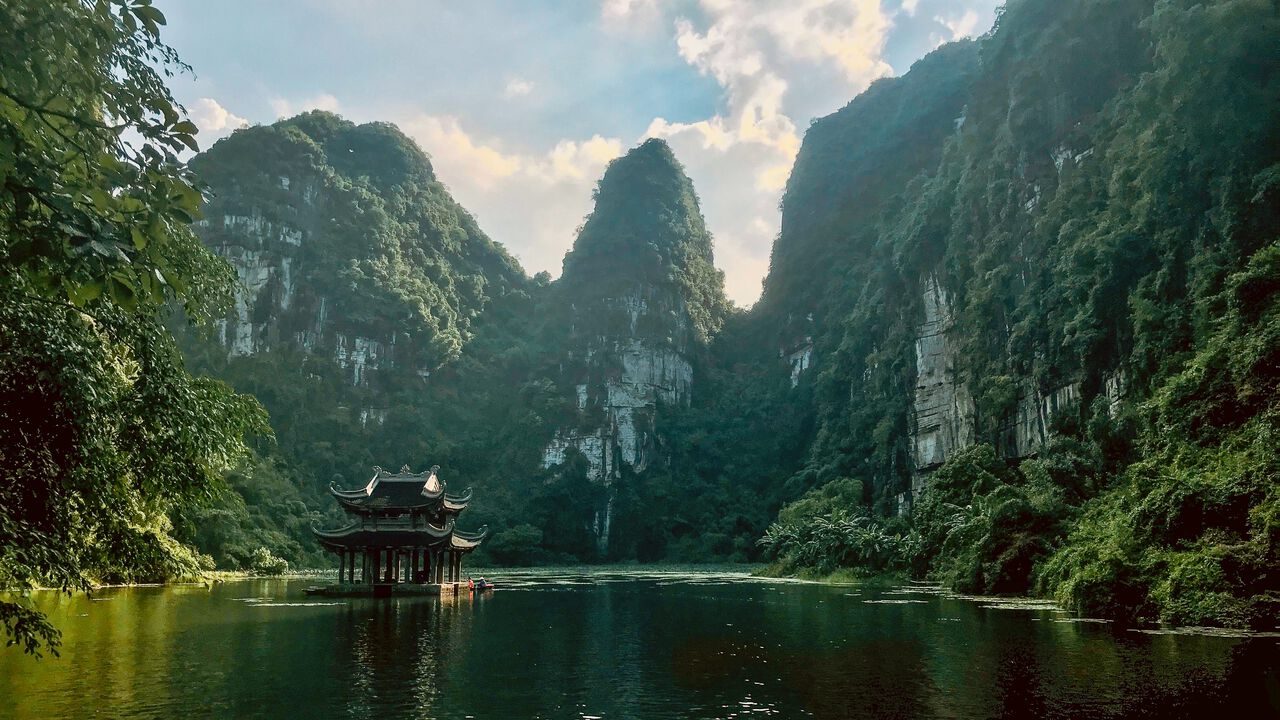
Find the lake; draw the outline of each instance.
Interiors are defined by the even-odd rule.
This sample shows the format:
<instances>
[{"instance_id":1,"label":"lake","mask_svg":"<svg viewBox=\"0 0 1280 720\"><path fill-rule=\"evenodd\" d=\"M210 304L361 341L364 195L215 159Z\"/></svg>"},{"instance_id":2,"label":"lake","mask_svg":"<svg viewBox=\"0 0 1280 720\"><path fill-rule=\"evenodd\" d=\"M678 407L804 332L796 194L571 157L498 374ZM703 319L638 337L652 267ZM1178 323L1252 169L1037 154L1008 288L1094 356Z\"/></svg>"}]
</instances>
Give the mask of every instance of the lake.
<instances>
[{"instance_id":1,"label":"lake","mask_svg":"<svg viewBox=\"0 0 1280 720\"><path fill-rule=\"evenodd\" d=\"M33 661L11 648L0 651L0 716L23 718L144 717L487 718L1022 718L1280 718L1280 638L1146 633L1080 620L1047 605L955 597L928 586L831 585L758 579L741 572L601 568L493 571L499 590L477 597L318 600L303 593L315 579L246 580L203 586L111 588L86 596L37 595L65 636L62 657Z\"/></svg>"}]
</instances>

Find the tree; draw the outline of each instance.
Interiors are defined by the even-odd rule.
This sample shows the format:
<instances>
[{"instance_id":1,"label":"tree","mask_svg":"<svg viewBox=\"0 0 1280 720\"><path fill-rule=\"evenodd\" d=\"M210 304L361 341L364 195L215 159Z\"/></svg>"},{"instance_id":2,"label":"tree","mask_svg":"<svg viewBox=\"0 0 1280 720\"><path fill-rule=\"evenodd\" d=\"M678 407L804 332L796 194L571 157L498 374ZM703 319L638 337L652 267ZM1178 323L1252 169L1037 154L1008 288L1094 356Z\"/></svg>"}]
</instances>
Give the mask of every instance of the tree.
<instances>
[{"instance_id":1,"label":"tree","mask_svg":"<svg viewBox=\"0 0 1280 720\"><path fill-rule=\"evenodd\" d=\"M201 190L175 152L196 148L196 127L175 103L163 80L186 67L158 38L165 17L146 0L7 0L0 7L0 197L0 473L0 588L54 587L66 592L89 588L92 578L128 580L168 577L198 570L201 559L170 536L170 512L210 496L220 487L222 472L246 451L245 434L270 431L260 405L222 384L188 374L164 322L178 305L191 322L203 323L225 311L234 290L234 272L200 243L189 226L200 213ZM60 637L44 616L19 597L0 601L0 614L9 642L37 656L42 647L55 653Z\"/></svg>"}]
</instances>

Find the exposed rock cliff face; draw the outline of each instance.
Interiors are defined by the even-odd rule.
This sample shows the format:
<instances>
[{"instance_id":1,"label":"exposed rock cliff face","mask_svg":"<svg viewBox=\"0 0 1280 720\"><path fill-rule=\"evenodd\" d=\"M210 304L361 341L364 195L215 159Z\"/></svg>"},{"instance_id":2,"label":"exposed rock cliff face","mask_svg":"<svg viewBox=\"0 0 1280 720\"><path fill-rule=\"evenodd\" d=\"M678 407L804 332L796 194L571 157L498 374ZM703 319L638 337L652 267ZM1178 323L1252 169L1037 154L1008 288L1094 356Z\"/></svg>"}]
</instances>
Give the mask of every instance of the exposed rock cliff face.
<instances>
[{"instance_id":1,"label":"exposed rock cliff face","mask_svg":"<svg viewBox=\"0 0 1280 720\"><path fill-rule=\"evenodd\" d=\"M952 300L935 273L923 279L923 321L918 325L915 340L915 392L909 429L912 454L911 495L918 495L924 487L928 474L958 452L975 444L977 436L975 403L967 382L956 373L960 364L957 355L959 347ZM1032 456L1052 437L1056 416L1077 410L1081 397L1080 382L1073 382L1044 393L1032 383L1024 382L1014 412L1001 426L1001 451L1006 458L1014 459ZM1117 374L1115 380L1108 379L1106 392L1112 415L1122 398L1122 384ZM899 503L909 503L910 497L899 497Z\"/></svg>"},{"instance_id":2,"label":"exposed rock cliff face","mask_svg":"<svg viewBox=\"0 0 1280 720\"><path fill-rule=\"evenodd\" d=\"M600 184L595 209L565 261L565 271L557 286L557 298L567 306L566 353L561 367L565 384L574 388L577 418L573 424L558 428L543 454L544 468L563 464L572 449L587 458L589 479L610 488L625 472L641 473L660 458L654 423L663 406L688 406L692 393L695 356L720 323L726 310L722 275L713 268L711 243L690 182L665 143L652 139L611 164ZM601 554L607 554L614 506L612 491L595 514L592 528Z\"/></svg>"},{"instance_id":3,"label":"exposed rock cliff face","mask_svg":"<svg viewBox=\"0 0 1280 720\"><path fill-rule=\"evenodd\" d=\"M938 467L958 451L973 444L975 435L975 410L973 400L967 386L956 377L956 338L948 336L953 332L953 306L949 295L939 282L936 273L923 279L923 320L918 327L915 340L916 380L910 427L913 468L912 493L918 493L921 489L927 472Z\"/></svg>"}]
</instances>

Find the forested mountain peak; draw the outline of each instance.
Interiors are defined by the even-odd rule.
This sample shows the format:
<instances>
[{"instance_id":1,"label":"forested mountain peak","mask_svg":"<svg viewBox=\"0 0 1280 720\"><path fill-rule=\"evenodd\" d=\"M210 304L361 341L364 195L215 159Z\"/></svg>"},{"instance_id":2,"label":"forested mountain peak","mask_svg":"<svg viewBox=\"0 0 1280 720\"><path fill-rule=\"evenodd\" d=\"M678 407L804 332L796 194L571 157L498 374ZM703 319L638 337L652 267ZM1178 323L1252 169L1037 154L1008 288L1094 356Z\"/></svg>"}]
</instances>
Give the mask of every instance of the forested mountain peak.
<instances>
[{"instance_id":1,"label":"forested mountain peak","mask_svg":"<svg viewBox=\"0 0 1280 720\"><path fill-rule=\"evenodd\" d=\"M629 292L655 290L676 295L687 307L696 335L705 340L718 330L729 305L724 293L724 274L713 266L712 236L707 229L692 182L666 142L660 139L650 139L610 163L594 194L595 208L582 227L571 251L566 255L560 286L574 299L596 299L618 297Z\"/></svg>"},{"instance_id":2,"label":"forested mountain peak","mask_svg":"<svg viewBox=\"0 0 1280 720\"><path fill-rule=\"evenodd\" d=\"M375 184L387 186L410 182L429 183L437 180L428 156L417 144L393 124L385 122L373 122L357 125L330 112L315 110L281 121L276 126L296 127L323 147L331 164L344 175L351 177L368 176Z\"/></svg>"}]
</instances>

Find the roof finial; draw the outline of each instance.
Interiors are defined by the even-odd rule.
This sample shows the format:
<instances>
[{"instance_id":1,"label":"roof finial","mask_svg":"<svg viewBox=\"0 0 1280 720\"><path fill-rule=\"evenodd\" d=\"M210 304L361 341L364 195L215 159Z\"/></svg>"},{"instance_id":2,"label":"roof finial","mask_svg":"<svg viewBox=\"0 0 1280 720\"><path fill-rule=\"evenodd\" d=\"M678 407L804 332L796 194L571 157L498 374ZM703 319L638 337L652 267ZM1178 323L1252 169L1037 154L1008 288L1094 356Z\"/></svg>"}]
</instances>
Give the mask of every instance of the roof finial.
<instances>
[{"instance_id":1,"label":"roof finial","mask_svg":"<svg viewBox=\"0 0 1280 720\"><path fill-rule=\"evenodd\" d=\"M410 467L406 464L404 465L403 465L400 471L401 474L411 474L411 472Z\"/></svg>"}]
</instances>

